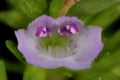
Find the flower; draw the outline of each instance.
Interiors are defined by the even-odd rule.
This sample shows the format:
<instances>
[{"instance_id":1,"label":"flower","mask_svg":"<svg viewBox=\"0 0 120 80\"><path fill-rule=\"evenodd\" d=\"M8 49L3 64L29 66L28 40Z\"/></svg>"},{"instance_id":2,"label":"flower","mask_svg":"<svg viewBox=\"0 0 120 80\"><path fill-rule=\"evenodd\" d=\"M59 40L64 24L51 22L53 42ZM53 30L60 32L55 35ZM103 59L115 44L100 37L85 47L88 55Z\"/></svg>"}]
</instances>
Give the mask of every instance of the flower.
<instances>
[{"instance_id":1,"label":"flower","mask_svg":"<svg viewBox=\"0 0 120 80\"><path fill-rule=\"evenodd\" d=\"M37 19L30 23L27 29L25 31L24 29L20 29L17 31L15 31L15 34L17 38L18 42L18 48L19 50L23 55L28 63L32 64L38 67L48 68L51 69L51 68L66 67L75 70L90 68L91 65L94 60L98 55L102 49L103 48L103 44L101 41L101 33L102 29L99 27L91 26L85 27L82 21L75 17L67 17L65 16L54 19L51 17L44 15L37 18Z\"/></svg>"}]
</instances>

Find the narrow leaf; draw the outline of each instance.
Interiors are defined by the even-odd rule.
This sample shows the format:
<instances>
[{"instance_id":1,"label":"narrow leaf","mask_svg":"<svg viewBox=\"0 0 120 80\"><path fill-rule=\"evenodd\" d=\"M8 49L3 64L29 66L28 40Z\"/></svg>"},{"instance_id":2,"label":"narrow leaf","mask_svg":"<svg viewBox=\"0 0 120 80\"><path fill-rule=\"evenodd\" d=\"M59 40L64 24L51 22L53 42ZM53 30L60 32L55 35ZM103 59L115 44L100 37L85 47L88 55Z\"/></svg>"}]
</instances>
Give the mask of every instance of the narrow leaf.
<instances>
[{"instance_id":1,"label":"narrow leaf","mask_svg":"<svg viewBox=\"0 0 120 80\"><path fill-rule=\"evenodd\" d=\"M118 3L109 8L91 17L88 17L88 20L84 22L88 25L90 24L100 26L105 29L109 27L111 24L112 23L117 19L120 17L120 13L119 15L120 11L120 8L119 10L120 6L120 3Z\"/></svg>"},{"instance_id":2,"label":"narrow leaf","mask_svg":"<svg viewBox=\"0 0 120 80\"><path fill-rule=\"evenodd\" d=\"M11 27L15 29L24 28L26 28L29 22L31 21L28 17L21 13L15 10L10 11L0 12L0 22L1 20L4 24L5 23Z\"/></svg>"},{"instance_id":3,"label":"narrow leaf","mask_svg":"<svg viewBox=\"0 0 120 80\"><path fill-rule=\"evenodd\" d=\"M23 80L46 80L46 70L42 68L34 67L36 66L30 65L28 64L25 70L24 77L23 75Z\"/></svg>"},{"instance_id":4,"label":"narrow leaf","mask_svg":"<svg viewBox=\"0 0 120 80\"><path fill-rule=\"evenodd\" d=\"M8 0L12 5L22 12L28 16L33 19L43 14L45 14L45 12L47 8L48 5L47 0Z\"/></svg>"},{"instance_id":5,"label":"narrow leaf","mask_svg":"<svg viewBox=\"0 0 120 80\"><path fill-rule=\"evenodd\" d=\"M14 56L22 63L25 63L25 60L20 52L18 51L17 46L13 41L9 40L7 40L6 43L7 48L11 51Z\"/></svg>"},{"instance_id":6,"label":"narrow leaf","mask_svg":"<svg viewBox=\"0 0 120 80\"><path fill-rule=\"evenodd\" d=\"M116 67L112 69L112 73L113 73L118 76L120 77L120 65L116 66Z\"/></svg>"},{"instance_id":7,"label":"narrow leaf","mask_svg":"<svg viewBox=\"0 0 120 80\"><path fill-rule=\"evenodd\" d=\"M111 37L110 38L108 42L107 49L110 50L116 50L118 48L119 50L120 46L120 30L117 32Z\"/></svg>"},{"instance_id":8,"label":"narrow leaf","mask_svg":"<svg viewBox=\"0 0 120 80\"><path fill-rule=\"evenodd\" d=\"M84 19L84 18L89 17L96 14L97 13L102 11L108 8L118 2L120 1L116 0L80 0L79 2L70 9L69 10L67 15L70 16L75 16L79 18Z\"/></svg>"},{"instance_id":9,"label":"narrow leaf","mask_svg":"<svg viewBox=\"0 0 120 80\"><path fill-rule=\"evenodd\" d=\"M5 70L5 66L3 61L0 61L0 80L7 80L6 71Z\"/></svg>"}]
</instances>

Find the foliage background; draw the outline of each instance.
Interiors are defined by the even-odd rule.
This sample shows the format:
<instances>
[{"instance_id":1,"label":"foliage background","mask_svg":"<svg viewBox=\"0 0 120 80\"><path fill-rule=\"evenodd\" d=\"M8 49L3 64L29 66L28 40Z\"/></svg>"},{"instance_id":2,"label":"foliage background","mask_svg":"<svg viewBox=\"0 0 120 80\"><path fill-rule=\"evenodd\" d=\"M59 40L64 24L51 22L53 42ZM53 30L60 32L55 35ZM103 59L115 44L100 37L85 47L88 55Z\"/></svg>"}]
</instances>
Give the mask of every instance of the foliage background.
<instances>
[{"instance_id":1,"label":"foliage background","mask_svg":"<svg viewBox=\"0 0 120 80\"><path fill-rule=\"evenodd\" d=\"M63 4L63 0L35 0L42 4L45 4L41 6L33 0L19 0L16 3L16 0L1 0L0 3L0 80L120 80L120 1L118 0L82 0L74 5L73 7L69 9L68 13L65 15L72 16L76 16L80 18L84 21L86 25L95 25L103 27L102 40L104 43L104 48L100 55L98 57L93 64L91 69L75 71L70 70L65 68L61 68L49 70L41 68L37 68L31 65L25 63L25 62L22 56L18 51L16 47L17 46L17 42L14 34L14 30L16 30L20 28L26 28L28 23L34 19L35 18L43 14L45 14L50 15L54 17L58 17L59 16L59 12ZM35 7L30 7L25 4L24 5L24 1L28 4L30 4Z\"/></svg>"}]
</instances>

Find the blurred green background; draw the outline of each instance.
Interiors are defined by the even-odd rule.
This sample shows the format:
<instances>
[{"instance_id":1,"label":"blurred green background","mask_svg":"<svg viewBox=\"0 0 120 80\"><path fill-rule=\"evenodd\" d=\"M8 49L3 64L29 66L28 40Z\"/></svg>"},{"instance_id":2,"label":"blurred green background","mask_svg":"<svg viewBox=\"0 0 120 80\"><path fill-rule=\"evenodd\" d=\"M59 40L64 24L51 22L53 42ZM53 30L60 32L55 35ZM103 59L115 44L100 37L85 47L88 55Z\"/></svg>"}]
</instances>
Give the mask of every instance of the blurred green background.
<instances>
[{"instance_id":1,"label":"blurred green background","mask_svg":"<svg viewBox=\"0 0 120 80\"><path fill-rule=\"evenodd\" d=\"M60 16L59 12L60 12L62 7L67 6L64 4L64 0L1 0L0 3L0 52L0 80L120 80L120 0L81 0L73 5L68 11L66 15L67 16L75 16L83 20L86 26L87 25L92 25L99 26L103 28L102 36L102 40L104 44L104 48L100 54L93 63L92 67L90 69L74 71L66 68L51 69L51 70L41 68L37 68L31 65L25 63L25 61L21 54L17 49L17 41L14 34L14 31L18 29L23 28L25 29L30 22L39 16L44 14L49 15L55 18Z\"/></svg>"}]
</instances>

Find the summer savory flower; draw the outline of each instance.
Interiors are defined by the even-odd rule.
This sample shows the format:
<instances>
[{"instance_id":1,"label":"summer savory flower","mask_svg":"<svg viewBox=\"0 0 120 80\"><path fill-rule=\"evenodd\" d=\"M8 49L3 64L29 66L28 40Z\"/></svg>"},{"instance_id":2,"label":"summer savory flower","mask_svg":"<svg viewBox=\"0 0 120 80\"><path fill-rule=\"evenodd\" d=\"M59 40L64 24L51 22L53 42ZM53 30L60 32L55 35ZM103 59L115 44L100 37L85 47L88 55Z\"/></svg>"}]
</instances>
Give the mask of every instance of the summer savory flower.
<instances>
[{"instance_id":1,"label":"summer savory flower","mask_svg":"<svg viewBox=\"0 0 120 80\"><path fill-rule=\"evenodd\" d=\"M75 17L67 17L65 16L54 19L48 16L44 15L42 16L41 16L29 24L28 28L26 30L22 29L20 29L17 31L15 31L15 34L17 38L18 42L18 48L19 50L23 55L28 63L32 64L38 67L48 68L51 69L51 68L66 67L75 70L90 68L91 65L94 60L98 55L102 49L103 47L103 45L101 41L101 33L102 29L99 27L91 26L85 27L82 21L78 19Z\"/></svg>"}]
</instances>

